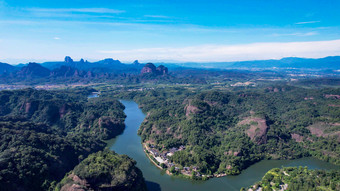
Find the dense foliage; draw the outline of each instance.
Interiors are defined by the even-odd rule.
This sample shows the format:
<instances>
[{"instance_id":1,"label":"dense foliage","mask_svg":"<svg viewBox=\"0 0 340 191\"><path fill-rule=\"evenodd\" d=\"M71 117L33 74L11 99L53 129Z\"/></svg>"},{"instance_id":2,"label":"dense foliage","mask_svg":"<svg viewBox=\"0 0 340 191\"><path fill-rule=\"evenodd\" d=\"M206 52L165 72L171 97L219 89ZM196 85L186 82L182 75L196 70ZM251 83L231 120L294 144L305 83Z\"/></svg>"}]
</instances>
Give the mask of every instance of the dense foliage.
<instances>
[{"instance_id":1,"label":"dense foliage","mask_svg":"<svg viewBox=\"0 0 340 191\"><path fill-rule=\"evenodd\" d=\"M88 190L115 190L138 191L142 191L146 190L146 185L141 172L135 165L137 163L126 155L120 155L116 154L112 151L104 150L90 155L78 165L57 185L56 190L65 189L70 187Z\"/></svg>"},{"instance_id":2,"label":"dense foliage","mask_svg":"<svg viewBox=\"0 0 340 191\"><path fill-rule=\"evenodd\" d=\"M24 89L26 90L4 91L0 91L0 139L1 143L0 150L0 190L48 190L57 181L64 177L65 173L69 171L89 154L100 150L104 148L105 144L102 140L114 137L123 131L124 127L124 120L125 116L123 112L124 106L115 99L105 98L97 98L87 99L90 89L80 90L46 91L40 91L32 89Z\"/></svg>"},{"instance_id":3,"label":"dense foliage","mask_svg":"<svg viewBox=\"0 0 340 191\"><path fill-rule=\"evenodd\" d=\"M272 169L265 174L261 181L248 188L251 190L255 190L260 189L264 191L283 190L307 190L311 191L332 190L340 190L340 171L310 170L302 167L296 168L298 167L287 167L280 169L278 168ZM241 190L245 190L243 187Z\"/></svg>"},{"instance_id":4,"label":"dense foliage","mask_svg":"<svg viewBox=\"0 0 340 191\"><path fill-rule=\"evenodd\" d=\"M243 169L264 158L285 159L299 158L305 156L315 156L324 160L339 164L340 152L339 142L340 100L333 95L340 95L340 89L319 89L321 90L299 88L291 86L275 86L272 87L233 91L204 90L179 88L171 88L146 91L123 93L118 95L127 98L134 98L148 115L139 132L144 143L149 144L161 153L167 153L171 149L184 145L185 149L174 153L171 157L168 157L169 161L174 163L181 169L185 167L198 167L198 172L209 175L216 174L238 174Z\"/></svg>"}]
</instances>

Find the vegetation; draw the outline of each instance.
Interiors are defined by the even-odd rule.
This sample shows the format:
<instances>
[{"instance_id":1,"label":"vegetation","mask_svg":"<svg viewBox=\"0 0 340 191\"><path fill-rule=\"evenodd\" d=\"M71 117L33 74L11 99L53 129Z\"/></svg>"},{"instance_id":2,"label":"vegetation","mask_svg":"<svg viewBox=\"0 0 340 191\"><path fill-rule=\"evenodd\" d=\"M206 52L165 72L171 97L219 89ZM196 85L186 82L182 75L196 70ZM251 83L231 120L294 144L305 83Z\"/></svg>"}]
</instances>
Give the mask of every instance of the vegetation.
<instances>
[{"instance_id":1,"label":"vegetation","mask_svg":"<svg viewBox=\"0 0 340 191\"><path fill-rule=\"evenodd\" d=\"M122 92L116 96L135 99L148 115L139 132L144 143L148 143L171 163L175 164L179 169L186 167L193 168L198 167L196 175L238 174L242 170L254 163L265 158L282 159L292 159L307 156L313 156L340 165L339 135L340 109L340 100L331 95L340 95L340 89L333 88L323 89L308 89L284 85L263 88L247 89L228 91L180 88L167 88L144 91ZM172 156L165 156L173 148L178 148L183 145L185 150L174 152ZM316 123L320 126L316 131L312 129Z\"/></svg>"},{"instance_id":2,"label":"vegetation","mask_svg":"<svg viewBox=\"0 0 340 191\"><path fill-rule=\"evenodd\" d=\"M47 190L53 187L56 181L60 180L64 177L65 173L73 169L77 164L91 153L96 152L103 149L106 144L101 140L112 138L122 132L124 128L124 120L125 116L123 112L124 106L115 99L105 98L98 98L86 99L91 89L75 90L51 91L40 91L32 89L24 89L26 90L4 91L0 91L0 138L1 142L0 151L0 190Z\"/></svg>"},{"instance_id":3,"label":"vegetation","mask_svg":"<svg viewBox=\"0 0 340 191\"><path fill-rule=\"evenodd\" d=\"M93 190L116 190L139 191L146 191L146 185L141 171L135 166L136 162L127 156L125 155L120 155L116 154L112 151L104 150L90 155L78 165L72 171L66 175L62 181L57 185L55 190L57 191L61 189L66 190L70 188L78 189Z\"/></svg>"},{"instance_id":4,"label":"vegetation","mask_svg":"<svg viewBox=\"0 0 340 191\"><path fill-rule=\"evenodd\" d=\"M266 173L260 182L258 182L248 189L253 190L262 189L263 191L284 190L308 190L312 191L331 190L340 190L340 172L335 170L331 171L319 170L308 170L307 167L303 168L304 167L286 167L281 169L277 168L272 169ZM241 190L245 190L243 187Z\"/></svg>"}]
</instances>

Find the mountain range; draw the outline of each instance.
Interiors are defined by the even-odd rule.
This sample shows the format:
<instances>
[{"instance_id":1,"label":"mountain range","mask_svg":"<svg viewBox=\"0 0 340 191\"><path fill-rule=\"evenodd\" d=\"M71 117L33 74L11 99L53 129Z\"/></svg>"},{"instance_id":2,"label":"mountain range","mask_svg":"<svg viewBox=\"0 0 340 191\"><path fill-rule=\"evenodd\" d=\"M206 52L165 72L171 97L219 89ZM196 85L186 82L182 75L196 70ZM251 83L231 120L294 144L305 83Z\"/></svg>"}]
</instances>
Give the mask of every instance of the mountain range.
<instances>
[{"instance_id":1,"label":"mountain range","mask_svg":"<svg viewBox=\"0 0 340 191\"><path fill-rule=\"evenodd\" d=\"M35 63L22 64L18 66L15 66L4 63L0 63L0 78L4 83L26 80L44 79L46 81L54 82L57 80L67 80L69 79L78 81L84 79L97 79L103 80L107 79L128 78L132 76L150 79L167 75L168 73L168 68L162 65L157 67L151 63L141 64L136 60L131 64L123 64L118 60L114 60L110 58L95 62L89 62L82 59L79 61L73 61L72 57L66 56L64 62L47 62L39 64Z\"/></svg>"},{"instance_id":2,"label":"mountain range","mask_svg":"<svg viewBox=\"0 0 340 191\"><path fill-rule=\"evenodd\" d=\"M130 80L139 76L142 78L147 79L159 78L163 76L168 76L168 66L171 70L171 75L192 75L197 70L204 73L208 69L216 69L220 70L227 69L247 69L245 70L256 69L264 70L271 69L295 69L330 70L340 70L340 56L327 57L318 59L297 58L293 57L285 58L278 60L263 60L251 61L216 63L196 63L170 64L159 65L157 68L153 63L141 64L137 60L130 64L121 63L120 61L109 58L95 62L89 62L82 59L79 61L75 61L67 55L63 61L55 62L45 62L40 64L36 63L21 64L16 66L4 63L0 63L0 80L4 83L29 79L47 79L52 82L58 79L62 80L69 79L77 80L88 79L98 79L103 80L107 79L128 78Z\"/></svg>"},{"instance_id":3,"label":"mountain range","mask_svg":"<svg viewBox=\"0 0 340 191\"><path fill-rule=\"evenodd\" d=\"M275 68L284 69L293 69L291 68L300 69L331 69L336 70L340 69L340 56L330 56L328 57L315 59L309 58L287 57L277 60L272 59L268 60L255 60L249 61L227 62L210 62L200 63L196 62L180 63L173 63L170 65L176 65L184 67L203 68L207 68L230 69L271 69ZM167 65L169 64L164 64Z\"/></svg>"}]
</instances>

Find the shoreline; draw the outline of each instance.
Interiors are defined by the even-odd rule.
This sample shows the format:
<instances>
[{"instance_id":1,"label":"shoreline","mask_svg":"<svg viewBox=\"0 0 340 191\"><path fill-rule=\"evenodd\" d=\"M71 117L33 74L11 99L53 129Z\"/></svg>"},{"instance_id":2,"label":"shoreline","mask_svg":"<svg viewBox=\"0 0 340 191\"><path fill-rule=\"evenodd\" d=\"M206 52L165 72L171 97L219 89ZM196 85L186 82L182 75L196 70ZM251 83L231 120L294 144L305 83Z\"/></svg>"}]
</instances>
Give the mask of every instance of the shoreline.
<instances>
[{"instance_id":1,"label":"shoreline","mask_svg":"<svg viewBox=\"0 0 340 191\"><path fill-rule=\"evenodd\" d=\"M166 170L160 166L153 160L151 159L149 155L146 151L148 151L149 152L146 147L144 142L143 144L142 142L143 150L144 152L152 163L158 168L162 170L165 170L166 174L170 175L174 175L168 171L170 170Z\"/></svg>"},{"instance_id":2,"label":"shoreline","mask_svg":"<svg viewBox=\"0 0 340 191\"><path fill-rule=\"evenodd\" d=\"M168 170L168 168L166 169L163 168L159 165L153 160L154 159L156 160L154 156L153 157L152 155L153 159L151 158L150 154L151 155L149 150L147 146L145 144L147 143L142 143L143 150L144 152L152 163L158 168L162 170L165 170L166 174L170 175L171 176L177 176L182 175L186 178L194 179L193 176L190 174L182 173L181 171L177 171L179 172L179 175L175 175ZM206 180L210 178L218 178L227 176L227 174L225 173L221 174L207 175L195 176L194 177L195 177L202 180Z\"/></svg>"}]
</instances>

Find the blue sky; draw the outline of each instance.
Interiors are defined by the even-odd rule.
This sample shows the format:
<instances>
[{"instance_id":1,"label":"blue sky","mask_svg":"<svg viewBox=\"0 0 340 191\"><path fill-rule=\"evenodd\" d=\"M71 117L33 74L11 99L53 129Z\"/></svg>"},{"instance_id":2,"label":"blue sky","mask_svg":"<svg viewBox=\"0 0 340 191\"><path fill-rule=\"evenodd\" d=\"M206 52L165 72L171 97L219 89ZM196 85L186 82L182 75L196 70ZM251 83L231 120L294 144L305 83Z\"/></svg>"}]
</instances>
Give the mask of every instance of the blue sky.
<instances>
[{"instance_id":1,"label":"blue sky","mask_svg":"<svg viewBox=\"0 0 340 191\"><path fill-rule=\"evenodd\" d=\"M67 0L0 0L0 61L14 63L31 61L62 60L67 54L76 59L84 58L90 60L97 60L110 57L127 62L137 59L145 62L149 61L188 62L186 61L205 62L263 59L277 59L289 56L310 57L314 58L340 54L340 0L300 0L296 1L278 0L251 0L211 1L145 0L141 1L133 0Z\"/></svg>"}]
</instances>

